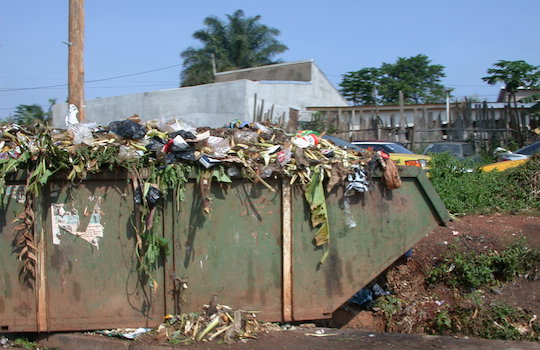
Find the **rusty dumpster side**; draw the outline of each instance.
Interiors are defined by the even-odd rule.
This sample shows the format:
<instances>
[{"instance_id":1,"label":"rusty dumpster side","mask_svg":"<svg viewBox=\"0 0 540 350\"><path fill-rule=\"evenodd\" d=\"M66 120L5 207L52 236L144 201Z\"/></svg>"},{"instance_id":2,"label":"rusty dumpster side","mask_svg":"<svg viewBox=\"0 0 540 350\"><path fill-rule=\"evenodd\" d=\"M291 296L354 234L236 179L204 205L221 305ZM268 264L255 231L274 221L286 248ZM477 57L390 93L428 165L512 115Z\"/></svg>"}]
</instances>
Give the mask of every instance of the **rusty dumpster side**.
<instances>
[{"instance_id":1,"label":"rusty dumpster side","mask_svg":"<svg viewBox=\"0 0 540 350\"><path fill-rule=\"evenodd\" d=\"M313 244L314 231L310 223L310 213L299 184L289 185L289 179L277 178L269 181L275 192L261 184L239 179L230 184L213 183L211 191L212 207L210 214L203 214L198 188L194 180L186 185L184 200L178 206L172 197L164 202L155 222L158 234L170 241L171 254L162 260L150 280L139 273L135 251L137 212L130 186L123 176L103 176L85 180L75 187L60 179L51 182L35 204L37 222L34 232L39 245L37 274L34 283L26 284L19 278L21 264L11 250L13 218L23 205L12 199L3 210L0 225L0 261L2 268L0 283L0 332L68 331L142 326L151 327L161 323L165 314L198 311L216 294L218 303L257 312L260 319L267 321L286 321L327 318L340 305L382 271L435 227L449 219L446 209L421 169L405 167L400 169L404 186L392 192L386 189L378 175L374 173L371 191L351 197L346 209L341 188L326 197L331 227L328 257L323 264L318 264L325 251Z\"/></svg>"}]
</instances>

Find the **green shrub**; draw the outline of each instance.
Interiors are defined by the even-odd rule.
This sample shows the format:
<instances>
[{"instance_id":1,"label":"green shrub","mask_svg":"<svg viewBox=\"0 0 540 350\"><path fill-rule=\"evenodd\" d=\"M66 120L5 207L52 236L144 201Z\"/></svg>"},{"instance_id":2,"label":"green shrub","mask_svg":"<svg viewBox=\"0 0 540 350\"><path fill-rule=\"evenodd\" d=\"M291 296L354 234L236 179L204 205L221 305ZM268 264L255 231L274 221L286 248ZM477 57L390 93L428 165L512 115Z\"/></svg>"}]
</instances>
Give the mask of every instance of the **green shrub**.
<instances>
[{"instance_id":1,"label":"green shrub","mask_svg":"<svg viewBox=\"0 0 540 350\"><path fill-rule=\"evenodd\" d=\"M453 213L466 214L479 214L497 211L510 211L536 210L540 209L540 156L533 157L523 165L503 171L484 172L478 169L470 162L461 161L447 153L434 154L430 163L430 179L448 210Z\"/></svg>"},{"instance_id":2,"label":"green shrub","mask_svg":"<svg viewBox=\"0 0 540 350\"><path fill-rule=\"evenodd\" d=\"M439 264L428 273L427 280L429 284L443 283L451 287L467 290L474 290L484 286L488 286L493 284L498 281L505 282L510 281L517 276L521 276L529 278L534 278L538 273L540 266L540 251L527 247L525 239L519 239L502 252L491 252L484 254L479 254L476 252L466 252L454 251L444 258L440 264Z\"/></svg>"},{"instance_id":3,"label":"green shrub","mask_svg":"<svg viewBox=\"0 0 540 350\"><path fill-rule=\"evenodd\" d=\"M521 309L517 308L499 302L497 303L482 305L477 308L472 308L461 305L447 308L438 312L432 321L431 326L426 329L431 334L453 335L458 334L467 335L489 339L496 339L522 341L536 341L540 340L539 334L540 328L540 324L535 317Z\"/></svg>"}]
</instances>

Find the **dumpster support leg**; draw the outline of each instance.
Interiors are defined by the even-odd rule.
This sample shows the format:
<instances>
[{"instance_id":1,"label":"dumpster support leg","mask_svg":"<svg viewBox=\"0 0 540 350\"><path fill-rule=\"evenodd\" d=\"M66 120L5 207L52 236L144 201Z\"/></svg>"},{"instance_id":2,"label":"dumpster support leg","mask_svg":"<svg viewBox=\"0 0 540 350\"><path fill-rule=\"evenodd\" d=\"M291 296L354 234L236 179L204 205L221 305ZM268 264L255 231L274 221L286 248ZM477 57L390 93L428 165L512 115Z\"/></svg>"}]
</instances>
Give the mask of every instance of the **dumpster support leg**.
<instances>
[{"instance_id":1,"label":"dumpster support leg","mask_svg":"<svg viewBox=\"0 0 540 350\"><path fill-rule=\"evenodd\" d=\"M282 315L285 322L293 320L292 309L293 292L292 287L292 219L291 196L291 186L285 178L282 183L282 261L283 271L282 275L283 283Z\"/></svg>"},{"instance_id":2,"label":"dumpster support leg","mask_svg":"<svg viewBox=\"0 0 540 350\"><path fill-rule=\"evenodd\" d=\"M39 231L38 252L38 263L36 276L37 304L37 332L45 332L48 330L47 313L46 283L45 262L45 237L44 230L42 227Z\"/></svg>"}]
</instances>

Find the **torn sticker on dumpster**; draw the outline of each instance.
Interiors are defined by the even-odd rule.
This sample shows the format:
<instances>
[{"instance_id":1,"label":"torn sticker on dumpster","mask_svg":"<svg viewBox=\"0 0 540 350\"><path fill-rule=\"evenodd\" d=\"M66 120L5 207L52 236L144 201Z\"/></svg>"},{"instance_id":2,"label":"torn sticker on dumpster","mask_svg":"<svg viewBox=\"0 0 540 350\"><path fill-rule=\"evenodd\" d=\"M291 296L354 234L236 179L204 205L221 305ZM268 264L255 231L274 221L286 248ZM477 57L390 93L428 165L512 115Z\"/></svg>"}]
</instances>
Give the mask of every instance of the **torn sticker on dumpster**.
<instances>
[{"instance_id":1,"label":"torn sticker on dumpster","mask_svg":"<svg viewBox=\"0 0 540 350\"><path fill-rule=\"evenodd\" d=\"M6 197L10 197L16 201L21 204L24 204L26 200L26 195L25 186L23 185L7 185L5 191Z\"/></svg>"},{"instance_id":2,"label":"torn sticker on dumpster","mask_svg":"<svg viewBox=\"0 0 540 350\"><path fill-rule=\"evenodd\" d=\"M84 231L80 231L80 219L77 208L73 208L66 210L66 205L63 203L55 203L51 204L52 231L53 239L53 244L58 245L60 244L60 237L63 231L81 238L99 249L99 239L103 237L104 228L101 224L101 211L100 204L101 198L98 198L94 207L94 208L90 214L90 220L88 225Z\"/></svg>"}]
</instances>

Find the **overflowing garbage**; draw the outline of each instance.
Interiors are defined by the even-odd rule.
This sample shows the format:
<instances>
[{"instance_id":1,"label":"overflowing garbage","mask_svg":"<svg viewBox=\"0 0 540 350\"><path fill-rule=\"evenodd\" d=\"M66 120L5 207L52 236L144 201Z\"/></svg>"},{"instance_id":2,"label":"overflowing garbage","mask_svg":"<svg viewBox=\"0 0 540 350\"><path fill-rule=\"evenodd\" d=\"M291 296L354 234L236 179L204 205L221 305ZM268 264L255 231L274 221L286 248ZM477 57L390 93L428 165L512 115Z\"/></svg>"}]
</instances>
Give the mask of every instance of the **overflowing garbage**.
<instances>
[{"instance_id":1,"label":"overflowing garbage","mask_svg":"<svg viewBox=\"0 0 540 350\"><path fill-rule=\"evenodd\" d=\"M207 214L211 212L210 188L213 181L230 183L232 178L241 177L263 185L271 191L276 191L269 182L269 178L286 177L290 184L299 183L303 186L306 200L310 205L312 226L317 229L315 240L317 246L328 244L330 233L324 195L342 185L346 197L369 190L371 172L376 168L383 169L388 189L395 189L401 184L395 164L384 154L339 147L318 132L306 130L290 133L279 127L263 123L234 121L220 128L195 127L181 120L143 122L137 115L102 126L92 123L78 123L72 112L66 119L66 129L39 127L31 129L16 125L1 126L0 147L0 199L4 203L6 176L18 170L26 171L26 194L33 196L39 195L42 187L54 176L62 176L75 183L91 174L106 171L126 170L134 191L135 202L142 207L144 224L137 238L137 249L143 266L149 266L157 261L156 251L166 251L167 242L148 233L152 230L154 213L162 198L172 193L181 201L184 186L190 176L194 176L199 187L203 211ZM32 274L36 248L28 223L32 221L31 198L27 198L25 214L20 216L18 250L20 258L28 261L26 270ZM153 251L151 256L144 252Z\"/></svg>"},{"instance_id":2,"label":"overflowing garbage","mask_svg":"<svg viewBox=\"0 0 540 350\"><path fill-rule=\"evenodd\" d=\"M202 312L194 313L184 313L177 315L166 315L162 324L145 335L150 340L179 344L186 344L203 341L222 341L226 343L231 343L237 341L243 341L256 338L257 333L265 332L272 329L273 324L263 323L258 321L256 315L256 311L250 311L238 309L234 309L228 306L215 303L215 298L212 298L209 304L203 306ZM145 341L143 337L140 341Z\"/></svg>"}]
</instances>

